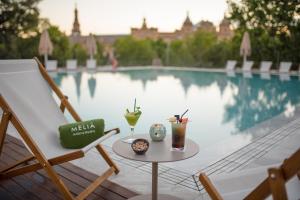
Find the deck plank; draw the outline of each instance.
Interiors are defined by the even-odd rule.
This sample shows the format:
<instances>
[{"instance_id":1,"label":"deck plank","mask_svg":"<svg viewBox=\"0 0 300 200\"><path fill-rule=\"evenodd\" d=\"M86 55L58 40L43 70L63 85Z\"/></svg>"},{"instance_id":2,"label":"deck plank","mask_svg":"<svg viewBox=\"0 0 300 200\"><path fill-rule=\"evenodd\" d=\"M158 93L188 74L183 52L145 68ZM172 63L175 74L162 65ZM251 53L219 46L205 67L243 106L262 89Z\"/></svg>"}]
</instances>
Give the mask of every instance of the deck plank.
<instances>
[{"instance_id":1,"label":"deck plank","mask_svg":"<svg viewBox=\"0 0 300 200\"><path fill-rule=\"evenodd\" d=\"M38 170L38 171L29 173L8 179L0 181L0 199L5 199L12 200L19 199L38 200L43 199L47 200L58 199L63 199L57 188L48 177L44 170ZM54 167L55 170L70 190L73 195L77 195L98 176L69 163L64 163ZM107 180L102 183L87 199L92 200L96 199L99 200L123 200L137 195L138 194L125 188L117 184ZM0 169L5 167L26 156L30 155L29 151L25 147L21 141L11 136L7 135L5 139L3 150L0 156Z\"/></svg>"}]
</instances>

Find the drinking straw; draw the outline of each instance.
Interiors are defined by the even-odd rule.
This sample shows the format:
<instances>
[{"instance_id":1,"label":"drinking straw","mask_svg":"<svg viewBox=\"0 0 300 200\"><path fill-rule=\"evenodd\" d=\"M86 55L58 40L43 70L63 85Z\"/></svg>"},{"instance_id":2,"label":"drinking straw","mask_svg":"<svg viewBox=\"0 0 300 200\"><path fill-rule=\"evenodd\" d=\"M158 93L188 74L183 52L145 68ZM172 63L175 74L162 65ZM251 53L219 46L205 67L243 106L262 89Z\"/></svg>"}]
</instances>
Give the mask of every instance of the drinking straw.
<instances>
[{"instance_id":1,"label":"drinking straw","mask_svg":"<svg viewBox=\"0 0 300 200\"><path fill-rule=\"evenodd\" d=\"M180 120L181 122L183 117L189 110L190 109L188 109L181 115Z\"/></svg>"},{"instance_id":2,"label":"drinking straw","mask_svg":"<svg viewBox=\"0 0 300 200\"><path fill-rule=\"evenodd\" d=\"M136 99L135 97L134 104L134 113L136 109Z\"/></svg>"},{"instance_id":3,"label":"drinking straw","mask_svg":"<svg viewBox=\"0 0 300 200\"><path fill-rule=\"evenodd\" d=\"M176 123L178 123L180 118L179 119L180 115L174 115L175 118L176 116Z\"/></svg>"}]
</instances>

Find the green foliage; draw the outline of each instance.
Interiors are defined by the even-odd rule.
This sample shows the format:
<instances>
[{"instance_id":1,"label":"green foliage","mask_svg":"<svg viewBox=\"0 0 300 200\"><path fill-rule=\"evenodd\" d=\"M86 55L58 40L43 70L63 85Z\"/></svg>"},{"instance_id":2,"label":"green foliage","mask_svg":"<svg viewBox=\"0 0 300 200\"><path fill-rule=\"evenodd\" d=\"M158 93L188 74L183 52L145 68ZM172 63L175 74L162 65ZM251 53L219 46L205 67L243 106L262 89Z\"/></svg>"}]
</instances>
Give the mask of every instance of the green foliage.
<instances>
[{"instance_id":1,"label":"green foliage","mask_svg":"<svg viewBox=\"0 0 300 200\"><path fill-rule=\"evenodd\" d=\"M65 33L61 32L57 26L51 26L48 30L50 38L53 44L54 49L52 54L50 57L50 59L54 59L58 60L58 66L65 66L65 61L72 56L71 55L71 54L69 46L69 40Z\"/></svg>"},{"instance_id":2,"label":"green foliage","mask_svg":"<svg viewBox=\"0 0 300 200\"><path fill-rule=\"evenodd\" d=\"M234 47L231 43L231 41L218 41L216 33L206 32L208 31L199 30L189 37L188 37L183 40L178 40L171 42L168 52L169 64L176 66L183 66L204 67L208 68L209 67L223 67L227 59L232 56L233 49Z\"/></svg>"},{"instance_id":3,"label":"green foliage","mask_svg":"<svg viewBox=\"0 0 300 200\"><path fill-rule=\"evenodd\" d=\"M151 65L152 61L152 60L155 56L155 52L152 47L151 42L150 40L137 40L133 38L130 36L122 38L121 38L116 41L114 45L116 56L120 65L126 66L133 65L133 66L138 65Z\"/></svg>"},{"instance_id":4,"label":"green foliage","mask_svg":"<svg viewBox=\"0 0 300 200\"><path fill-rule=\"evenodd\" d=\"M86 64L86 61L88 57L87 51L79 44L76 44L72 45L70 52L71 50L71 58L76 58L78 63L76 64L83 66Z\"/></svg>"},{"instance_id":5,"label":"green foliage","mask_svg":"<svg viewBox=\"0 0 300 200\"><path fill-rule=\"evenodd\" d=\"M195 61L193 64L195 66L199 66L208 67L210 60L208 60L208 57L212 47L217 44L217 35L214 33L203 31L198 31L190 37L186 38L186 42L188 46L189 51Z\"/></svg>"},{"instance_id":6,"label":"green foliage","mask_svg":"<svg viewBox=\"0 0 300 200\"><path fill-rule=\"evenodd\" d=\"M96 55L94 56L96 60L98 66L99 65L104 65L108 63L108 57L104 55L104 48L103 44L97 41L96 43L97 49Z\"/></svg>"},{"instance_id":7,"label":"green foliage","mask_svg":"<svg viewBox=\"0 0 300 200\"><path fill-rule=\"evenodd\" d=\"M258 61L268 59L277 62L284 60L288 60L300 63L300 18L299 20L300 6L299 1L289 1L267 0L243 0L239 2L231 0L229 1L231 20L237 24L236 38L240 41L241 35L244 31L248 30L251 38L252 51L253 53L251 59Z\"/></svg>"},{"instance_id":8,"label":"green foliage","mask_svg":"<svg viewBox=\"0 0 300 200\"><path fill-rule=\"evenodd\" d=\"M231 57L233 57L232 50L233 47L232 46L230 42L226 41L221 41L216 43L207 50L204 57L205 65L202 66L207 67L211 67L220 68L224 67L227 60Z\"/></svg>"},{"instance_id":9,"label":"green foliage","mask_svg":"<svg viewBox=\"0 0 300 200\"><path fill-rule=\"evenodd\" d=\"M172 42L171 42L169 47L168 54L169 61L168 65L177 66L192 66L194 61L192 56L189 51L188 47L184 41L180 40L176 40Z\"/></svg>"},{"instance_id":10,"label":"green foliage","mask_svg":"<svg viewBox=\"0 0 300 200\"><path fill-rule=\"evenodd\" d=\"M39 15L37 5L40 0L19 0L15 1L9 0L1 0L0 7L0 11L1 15L0 20L0 58L20 58L23 53L19 52L19 45L22 46L20 49L24 49L23 48L22 44L17 43L21 41L17 38L27 38L31 36L35 36L37 32L38 19Z\"/></svg>"},{"instance_id":11,"label":"green foliage","mask_svg":"<svg viewBox=\"0 0 300 200\"><path fill-rule=\"evenodd\" d=\"M19 38L17 39L18 49L18 57L21 58L32 58L39 55L38 53L39 39L40 35L38 32L37 36L33 37L25 38Z\"/></svg>"},{"instance_id":12,"label":"green foliage","mask_svg":"<svg viewBox=\"0 0 300 200\"><path fill-rule=\"evenodd\" d=\"M155 50L155 55L156 57L161 59L163 63L166 63L166 57L167 43L162 40L163 39L159 39L155 41L152 41L152 47L154 52Z\"/></svg>"}]
</instances>

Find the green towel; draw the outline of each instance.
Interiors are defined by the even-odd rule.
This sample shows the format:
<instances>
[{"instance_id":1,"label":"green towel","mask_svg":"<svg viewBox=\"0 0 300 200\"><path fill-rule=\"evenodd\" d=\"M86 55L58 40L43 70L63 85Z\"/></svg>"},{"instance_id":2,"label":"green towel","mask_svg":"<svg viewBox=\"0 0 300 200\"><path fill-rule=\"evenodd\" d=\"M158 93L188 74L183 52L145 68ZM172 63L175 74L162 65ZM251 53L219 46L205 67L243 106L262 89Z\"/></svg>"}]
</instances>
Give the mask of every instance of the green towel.
<instances>
[{"instance_id":1,"label":"green towel","mask_svg":"<svg viewBox=\"0 0 300 200\"><path fill-rule=\"evenodd\" d=\"M103 119L94 119L96 120L91 120L82 122L74 123L63 125L59 127L60 139L61 145L66 148L75 149L82 148L87 145L96 140L104 135L104 128L105 124Z\"/></svg>"}]
</instances>

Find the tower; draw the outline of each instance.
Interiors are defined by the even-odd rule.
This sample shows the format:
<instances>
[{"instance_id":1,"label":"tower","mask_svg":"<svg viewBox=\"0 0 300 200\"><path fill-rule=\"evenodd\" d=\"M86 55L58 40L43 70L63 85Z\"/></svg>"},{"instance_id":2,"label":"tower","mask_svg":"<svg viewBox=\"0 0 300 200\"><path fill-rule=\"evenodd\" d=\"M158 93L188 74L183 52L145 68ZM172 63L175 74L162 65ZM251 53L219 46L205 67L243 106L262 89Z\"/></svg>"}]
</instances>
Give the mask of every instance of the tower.
<instances>
[{"instance_id":1,"label":"tower","mask_svg":"<svg viewBox=\"0 0 300 200\"><path fill-rule=\"evenodd\" d=\"M194 28L194 26L190 19L189 14L189 12L187 12L187 15L185 20L182 26L180 32L181 30L181 36L184 37L188 35L193 32Z\"/></svg>"},{"instance_id":2,"label":"tower","mask_svg":"<svg viewBox=\"0 0 300 200\"><path fill-rule=\"evenodd\" d=\"M230 27L230 22L224 15L224 17L219 26L219 34L218 32L219 39L223 40L230 39L233 37L233 32Z\"/></svg>"},{"instance_id":3,"label":"tower","mask_svg":"<svg viewBox=\"0 0 300 200\"><path fill-rule=\"evenodd\" d=\"M78 14L77 5L75 5L74 16L75 16L72 30L72 35L75 36L79 35L81 34L80 29L80 25L78 19Z\"/></svg>"},{"instance_id":4,"label":"tower","mask_svg":"<svg viewBox=\"0 0 300 200\"><path fill-rule=\"evenodd\" d=\"M189 12L187 12L187 15L185 20L182 26L182 29L192 29L193 28L193 24L190 19L189 14Z\"/></svg>"},{"instance_id":5,"label":"tower","mask_svg":"<svg viewBox=\"0 0 300 200\"><path fill-rule=\"evenodd\" d=\"M142 29L147 29L147 24L145 16L143 19Z\"/></svg>"}]
</instances>

